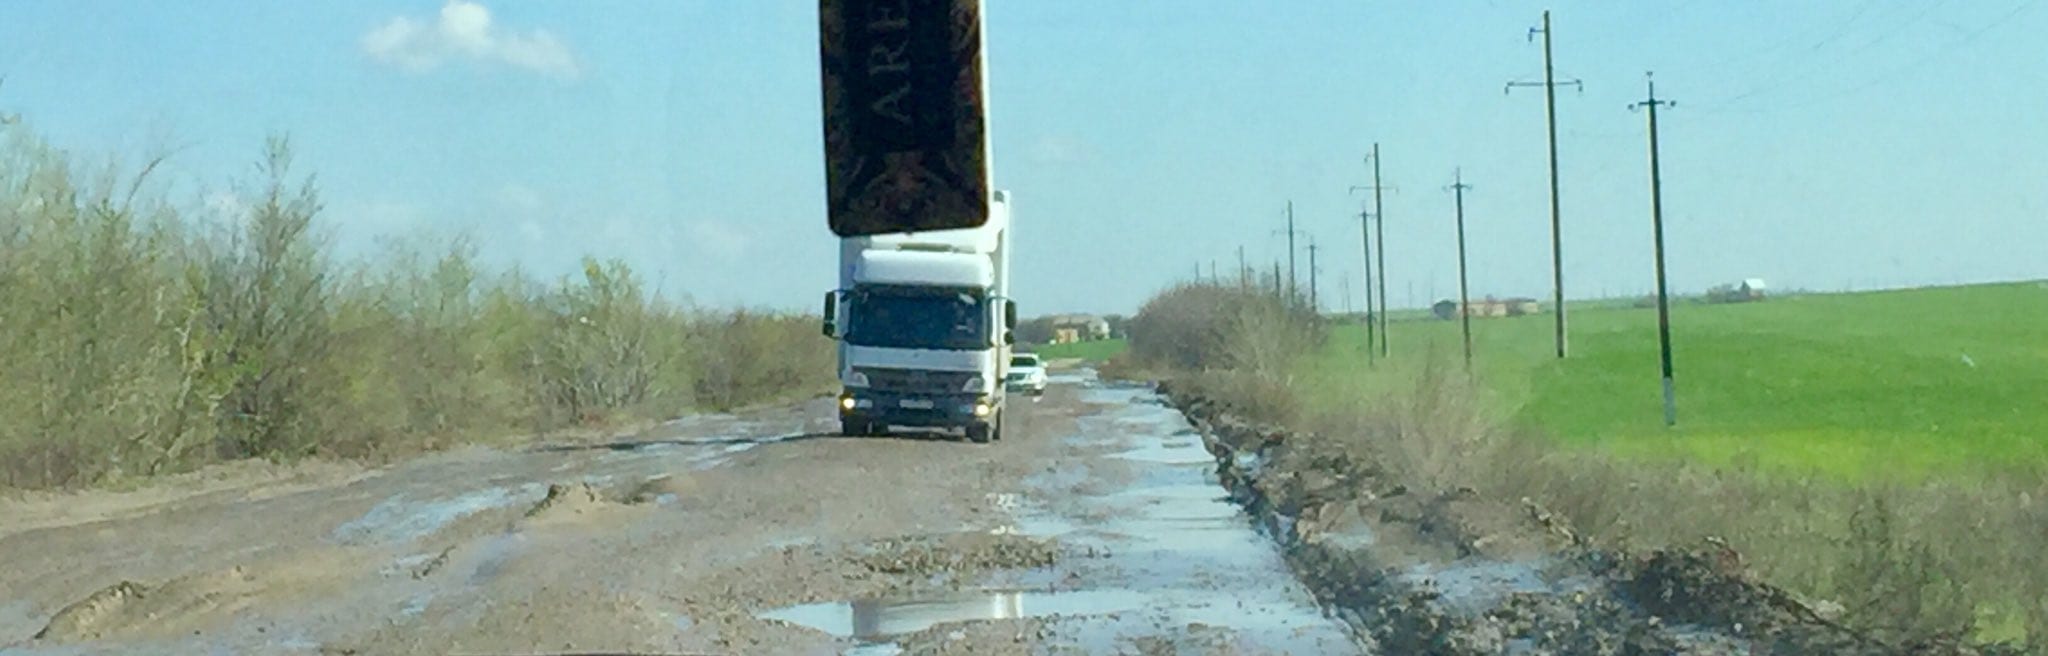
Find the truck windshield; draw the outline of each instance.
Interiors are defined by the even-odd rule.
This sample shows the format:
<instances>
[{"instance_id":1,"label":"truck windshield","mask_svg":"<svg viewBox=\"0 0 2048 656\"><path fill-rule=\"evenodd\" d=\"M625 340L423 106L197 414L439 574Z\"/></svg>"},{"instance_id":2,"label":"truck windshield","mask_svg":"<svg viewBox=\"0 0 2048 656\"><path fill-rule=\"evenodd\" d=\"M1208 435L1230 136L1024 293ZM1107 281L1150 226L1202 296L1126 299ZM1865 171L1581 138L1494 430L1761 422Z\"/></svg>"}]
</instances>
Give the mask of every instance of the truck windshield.
<instances>
[{"instance_id":1,"label":"truck windshield","mask_svg":"<svg viewBox=\"0 0 2048 656\"><path fill-rule=\"evenodd\" d=\"M988 315L980 291L970 289L891 286L860 287L852 296L847 341L854 345L897 348L953 349L979 349L988 347Z\"/></svg>"}]
</instances>

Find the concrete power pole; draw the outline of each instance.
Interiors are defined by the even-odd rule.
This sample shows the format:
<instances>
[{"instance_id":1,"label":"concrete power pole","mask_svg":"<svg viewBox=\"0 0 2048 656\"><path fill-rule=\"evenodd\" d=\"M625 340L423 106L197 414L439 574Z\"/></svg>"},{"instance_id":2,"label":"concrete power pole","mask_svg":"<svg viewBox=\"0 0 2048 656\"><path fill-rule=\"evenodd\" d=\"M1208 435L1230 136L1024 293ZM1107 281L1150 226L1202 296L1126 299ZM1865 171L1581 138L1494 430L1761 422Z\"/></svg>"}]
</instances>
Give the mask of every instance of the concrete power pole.
<instances>
[{"instance_id":1,"label":"concrete power pole","mask_svg":"<svg viewBox=\"0 0 2048 656\"><path fill-rule=\"evenodd\" d=\"M1288 250L1288 265L1287 294L1291 304L1298 295L1296 256L1294 219L1291 200L1288 200L1286 207Z\"/></svg>"},{"instance_id":2,"label":"concrete power pole","mask_svg":"<svg viewBox=\"0 0 2048 656\"><path fill-rule=\"evenodd\" d=\"M1470 374L1473 357L1473 346L1471 331L1464 219L1462 199L1463 193L1472 187L1462 182L1462 173L1460 169L1455 172L1454 184L1446 188L1453 193L1455 198L1459 272L1459 288L1460 298L1458 310L1462 326L1465 368Z\"/></svg>"},{"instance_id":3,"label":"concrete power pole","mask_svg":"<svg viewBox=\"0 0 2048 656\"><path fill-rule=\"evenodd\" d=\"M1374 217L1377 228L1375 237L1377 244L1379 310L1376 314L1379 324L1380 354L1383 358L1389 355L1388 339L1389 335L1387 304L1387 285L1384 228L1384 216L1380 193L1387 188L1382 185L1380 174L1381 159L1379 149L1379 144L1375 141L1372 154L1374 179Z\"/></svg>"},{"instance_id":4,"label":"concrete power pole","mask_svg":"<svg viewBox=\"0 0 2048 656\"><path fill-rule=\"evenodd\" d=\"M1571 86L1583 92L1582 82L1575 79L1560 83L1554 80L1552 57L1552 31L1549 13L1546 9L1543 13L1543 28L1530 28L1529 35L1531 41L1538 32L1544 36L1544 83L1509 83L1503 93L1515 87L1542 86L1545 91L1548 133L1550 182L1551 219L1553 250L1555 337L1556 358L1565 358L1567 354L1566 310L1562 274L1561 221L1555 100L1555 91L1558 86Z\"/></svg>"},{"instance_id":5,"label":"concrete power pole","mask_svg":"<svg viewBox=\"0 0 2048 656\"><path fill-rule=\"evenodd\" d=\"M1370 189L1373 193L1373 208L1368 212L1361 212L1361 230L1371 230L1374 234L1366 241L1377 242L1377 250L1368 242L1366 260L1368 271L1366 278L1368 289L1368 352L1372 348L1373 323L1377 323L1379 357L1386 357L1389 352L1387 341L1388 337L1387 310L1388 294L1386 288L1384 223L1382 192L1390 189L1398 193L1398 189L1383 185L1381 179L1379 144L1375 143L1372 151L1367 158L1372 164L1373 182L1371 186L1351 186L1353 192ZM1377 309L1372 308L1374 294L1372 268L1376 259L1378 268ZM1368 221L1366 214L1371 214Z\"/></svg>"},{"instance_id":6,"label":"concrete power pole","mask_svg":"<svg viewBox=\"0 0 2048 656\"><path fill-rule=\"evenodd\" d=\"M1676 416L1674 372L1668 306L1663 225L1661 215L1661 177L1658 144L1657 110L1659 106L1674 106L1673 102L1660 100L1655 96L1653 78L1646 72L1648 96L1645 101L1631 105L1631 109L1647 108L1650 163L1653 230L1663 398L1664 402L1664 416L1667 427L1675 426Z\"/></svg>"},{"instance_id":7,"label":"concrete power pole","mask_svg":"<svg viewBox=\"0 0 2048 656\"><path fill-rule=\"evenodd\" d=\"M1310 235L1308 248L1310 281L1309 296L1309 306L1313 313L1320 314L1320 308L1317 294L1318 290L1317 276L1318 271L1316 254L1318 250L1313 235Z\"/></svg>"}]
</instances>

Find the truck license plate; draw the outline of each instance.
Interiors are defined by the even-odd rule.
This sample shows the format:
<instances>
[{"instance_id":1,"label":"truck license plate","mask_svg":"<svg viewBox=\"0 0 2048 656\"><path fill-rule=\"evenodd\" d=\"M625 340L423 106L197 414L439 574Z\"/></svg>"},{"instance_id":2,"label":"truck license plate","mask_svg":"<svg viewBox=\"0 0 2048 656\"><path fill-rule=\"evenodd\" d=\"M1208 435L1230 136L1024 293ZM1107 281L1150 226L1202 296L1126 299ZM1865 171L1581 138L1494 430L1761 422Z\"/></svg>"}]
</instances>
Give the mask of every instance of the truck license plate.
<instances>
[{"instance_id":1,"label":"truck license plate","mask_svg":"<svg viewBox=\"0 0 2048 656\"><path fill-rule=\"evenodd\" d=\"M902 399L899 403L900 407L907 409L928 410L934 407L933 401L928 399Z\"/></svg>"}]
</instances>

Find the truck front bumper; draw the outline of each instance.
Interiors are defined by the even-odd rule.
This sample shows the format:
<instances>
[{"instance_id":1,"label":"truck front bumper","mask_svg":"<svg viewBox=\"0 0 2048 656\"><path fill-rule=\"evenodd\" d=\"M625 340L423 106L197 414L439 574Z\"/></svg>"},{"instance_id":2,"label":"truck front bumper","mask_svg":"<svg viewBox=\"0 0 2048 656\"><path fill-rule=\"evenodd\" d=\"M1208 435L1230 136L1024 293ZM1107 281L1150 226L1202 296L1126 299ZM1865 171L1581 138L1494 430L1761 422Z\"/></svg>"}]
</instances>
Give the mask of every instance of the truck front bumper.
<instances>
[{"instance_id":1,"label":"truck front bumper","mask_svg":"<svg viewBox=\"0 0 2048 656\"><path fill-rule=\"evenodd\" d=\"M986 422L992 419L996 409L994 400L980 394L922 394L876 391L864 389L847 389L839 396L838 405L841 417L851 421L893 426L926 427L957 427Z\"/></svg>"}]
</instances>

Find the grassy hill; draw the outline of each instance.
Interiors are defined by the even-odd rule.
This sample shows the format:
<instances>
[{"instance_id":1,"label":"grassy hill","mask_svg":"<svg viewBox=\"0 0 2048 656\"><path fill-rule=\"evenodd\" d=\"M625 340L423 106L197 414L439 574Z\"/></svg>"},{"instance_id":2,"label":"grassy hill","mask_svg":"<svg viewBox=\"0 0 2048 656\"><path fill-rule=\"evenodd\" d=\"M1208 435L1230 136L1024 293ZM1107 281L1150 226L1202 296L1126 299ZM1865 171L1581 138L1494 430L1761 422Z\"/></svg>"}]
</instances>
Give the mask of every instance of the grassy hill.
<instances>
[{"instance_id":1,"label":"grassy hill","mask_svg":"<svg viewBox=\"0 0 2048 656\"><path fill-rule=\"evenodd\" d=\"M1552 315L1473 320L1476 371L1507 420L1567 443L1650 457L1684 457L1854 478L2003 469L2048 470L2048 283L2029 282L1861 293L1790 296L1756 303L1715 305L1687 302L1672 306L1672 323L1679 415L1677 428L1663 427L1655 310L1611 307L1576 308L1570 315L1571 358L1559 362L1552 352ZM1399 321L1391 327L1392 359L1367 367L1364 326L1339 326L1320 356L1303 365L1303 375L1316 382L1314 403L1345 403L1393 389L1428 363L1458 367L1461 343L1458 321Z\"/></svg>"}]
</instances>

